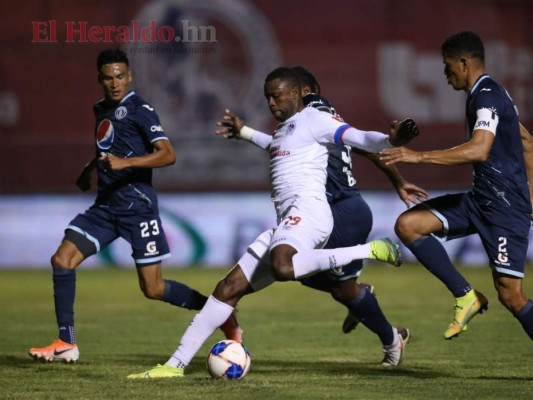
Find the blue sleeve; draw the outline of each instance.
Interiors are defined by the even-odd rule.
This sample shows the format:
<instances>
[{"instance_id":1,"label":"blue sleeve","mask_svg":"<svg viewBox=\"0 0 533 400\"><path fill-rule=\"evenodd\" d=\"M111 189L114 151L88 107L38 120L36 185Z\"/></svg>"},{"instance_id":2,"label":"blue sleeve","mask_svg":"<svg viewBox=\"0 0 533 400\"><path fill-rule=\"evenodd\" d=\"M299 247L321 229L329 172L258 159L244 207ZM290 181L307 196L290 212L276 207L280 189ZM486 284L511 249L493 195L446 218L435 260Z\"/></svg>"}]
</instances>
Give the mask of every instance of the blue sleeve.
<instances>
[{"instance_id":1,"label":"blue sleeve","mask_svg":"<svg viewBox=\"0 0 533 400\"><path fill-rule=\"evenodd\" d=\"M153 107L148 104L143 104L137 108L137 123L143 135L152 143L159 140L164 139L168 139L161 124L158 116Z\"/></svg>"}]
</instances>

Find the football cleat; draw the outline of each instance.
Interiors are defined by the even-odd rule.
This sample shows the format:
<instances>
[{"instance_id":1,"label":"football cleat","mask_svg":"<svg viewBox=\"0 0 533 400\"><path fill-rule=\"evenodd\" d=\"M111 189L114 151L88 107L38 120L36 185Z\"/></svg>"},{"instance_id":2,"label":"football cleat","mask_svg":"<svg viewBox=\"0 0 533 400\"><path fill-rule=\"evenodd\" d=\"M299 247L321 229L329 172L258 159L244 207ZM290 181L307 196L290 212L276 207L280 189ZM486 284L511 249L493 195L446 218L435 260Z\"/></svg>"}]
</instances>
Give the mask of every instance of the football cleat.
<instances>
[{"instance_id":1,"label":"football cleat","mask_svg":"<svg viewBox=\"0 0 533 400\"><path fill-rule=\"evenodd\" d=\"M398 342L387 346L383 346L384 357L381 362L381 365L386 366L397 366L401 363L406 344L410 341L410 332L408 328L398 327L400 328L395 328L398 334Z\"/></svg>"},{"instance_id":2,"label":"football cleat","mask_svg":"<svg viewBox=\"0 0 533 400\"><path fill-rule=\"evenodd\" d=\"M223 323L220 327L226 338L227 339L237 341L238 343L242 343L242 337L243 331L240 327L238 321L236 317L236 310L234 310L227 320Z\"/></svg>"},{"instance_id":3,"label":"football cleat","mask_svg":"<svg viewBox=\"0 0 533 400\"><path fill-rule=\"evenodd\" d=\"M477 314L481 314L488 309L488 299L481 293L473 289L463 297L456 298L454 309L454 320L448 327L444 334L444 339L451 339L457 336L461 333L467 330L467 323Z\"/></svg>"},{"instance_id":4,"label":"football cleat","mask_svg":"<svg viewBox=\"0 0 533 400\"><path fill-rule=\"evenodd\" d=\"M342 328L343 333L347 334L354 330L360 322L360 320L349 310L348 309L348 313L343 323ZM360 285L365 287L367 291L368 291L372 294L374 294L374 286L369 284L364 283L360 283Z\"/></svg>"},{"instance_id":5,"label":"football cleat","mask_svg":"<svg viewBox=\"0 0 533 400\"><path fill-rule=\"evenodd\" d=\"M400 266L402 263L402 258L399 245L394 243L388 238L382 238L370 242L371 250L370 254L368 258L385 262L395 266Z\"/></svg>"},{"instance_id":6,"label":"football cleat","mask_svg":"<svg viewBox=\"0 0 533 400\"><path fill-rule=\"evenodd\" d=\"M40 348L33 348L29 349L28 354L36 360L44 360L48 362L58 361L62 361L66 363L75 363L79 358L79 349L77 345L68 343L63 341L57 338L53 343L46 347Z\"/></svg>"},{"instance_id":7,"label":"football cleat","mask_svg":"<svg viewBox=\"0 0 533 400\"><path fill-rule=\"evenodd\" d=\"M128 375L126 379L153 379L176 378L180 378L184 377L184 368L179 368L166 365L162 365L158 364L157 366L147 371L141 373Z\"/></svg>"}]
</instances>

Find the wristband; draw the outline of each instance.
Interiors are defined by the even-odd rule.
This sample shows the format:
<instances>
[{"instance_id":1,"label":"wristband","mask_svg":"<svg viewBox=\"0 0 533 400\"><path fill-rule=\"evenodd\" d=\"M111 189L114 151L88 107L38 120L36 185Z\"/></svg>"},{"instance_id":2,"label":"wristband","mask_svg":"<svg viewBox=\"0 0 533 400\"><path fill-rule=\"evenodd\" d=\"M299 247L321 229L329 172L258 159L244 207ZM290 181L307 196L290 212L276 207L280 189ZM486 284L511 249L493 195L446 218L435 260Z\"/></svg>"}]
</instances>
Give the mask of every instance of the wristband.
<instances>
[{"instance_id":1,"label":"wristband","mask_svg":"<svg viewBox=\"0 0 533 400\"><path fill-rule=\"evenodd\" d=\"M255 130L245 125L246 126L243 126L239 133L239 137L244 140L251 141L253 135Z\"/></svg>"}]
</instances>

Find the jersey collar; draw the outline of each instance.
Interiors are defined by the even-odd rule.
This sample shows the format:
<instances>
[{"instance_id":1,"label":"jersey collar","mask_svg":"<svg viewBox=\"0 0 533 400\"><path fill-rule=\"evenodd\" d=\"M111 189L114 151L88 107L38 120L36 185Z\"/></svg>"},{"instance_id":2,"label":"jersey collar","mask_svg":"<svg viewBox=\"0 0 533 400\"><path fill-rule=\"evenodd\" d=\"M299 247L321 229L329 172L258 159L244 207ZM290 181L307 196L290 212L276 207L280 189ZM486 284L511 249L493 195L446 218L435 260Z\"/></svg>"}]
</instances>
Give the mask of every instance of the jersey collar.
<instances>
[{"instance_id":1,"label":"jersey collar","mask_svg":"<svg viewBox=\"0 0 533 400\"><path fill-rule=\"evenodd\" d=\"M490 77L488 74L484 74L480 76L476 81L470 92L471 93L473 93L478 87L481 82L482 81L487 78L491 78Z\"/></svg>"},{"instance_id":2,"label":"jersey collar","mask_svg":"<svg viewBox=\"0 0 533 400\"><path fill-rule=\"evenodd\" d=\"M134 91L130 91L124 98L123 97L119 103L120 104L121 104L127 99L136 93Z\"/></svg>"}]
</instances>

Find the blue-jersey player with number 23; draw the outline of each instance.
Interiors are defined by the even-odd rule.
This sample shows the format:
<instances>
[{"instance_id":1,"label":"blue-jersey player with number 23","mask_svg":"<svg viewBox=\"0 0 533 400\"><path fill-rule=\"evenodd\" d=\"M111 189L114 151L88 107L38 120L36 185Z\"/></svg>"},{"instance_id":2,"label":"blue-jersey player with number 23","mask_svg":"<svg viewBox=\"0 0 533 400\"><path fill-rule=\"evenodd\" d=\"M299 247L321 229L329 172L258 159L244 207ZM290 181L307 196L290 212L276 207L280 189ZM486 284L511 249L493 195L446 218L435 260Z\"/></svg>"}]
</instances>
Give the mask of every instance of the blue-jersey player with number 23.
<instances>
[{"instance_id":1,"label":"blue-jersey player with number 23","mask_svg":"<svg viewBox=\"0 0 533 400\"><path fill-rule=\"evenodd\" d=\"M92 171L96 168L98 176L97 196L93 205L83 213L78 215L68 224L62 241L52 258L54 295L56 318L59 330L59 338L47 347L29 349L30 356L48 361L76 362L80 357L74 327L74 303L76 283L76 267L88 257L102 250L117 238L122 237L130 244L139 279L140 287L147 298L160 300L180 307L197 310L201 309L207 300L205 296L179 282L163 279L161 273L161 261L171 256L159 214L157 196L152 183L152 169L175 164L175 152L162 127L154 108L128 88L133 80L127 55L119 49L109 49L101 52L97 59L98 81L102 87L104 96L94 107L96 121L95 136L96 142L95 157L86 165L76 183L83 192L90 189ZM228 338L240 341L242 334L233 314L221 327Z\"/></svg>"}]
</instances>

